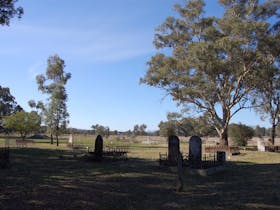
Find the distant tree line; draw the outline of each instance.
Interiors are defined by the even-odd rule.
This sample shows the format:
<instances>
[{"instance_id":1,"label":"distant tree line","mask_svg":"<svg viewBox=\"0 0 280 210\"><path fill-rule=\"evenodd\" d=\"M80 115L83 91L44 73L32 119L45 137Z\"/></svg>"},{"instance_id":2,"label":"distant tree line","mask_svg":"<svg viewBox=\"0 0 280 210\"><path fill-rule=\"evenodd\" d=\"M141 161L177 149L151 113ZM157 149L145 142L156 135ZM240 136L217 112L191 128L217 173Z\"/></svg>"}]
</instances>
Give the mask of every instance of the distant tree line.
<instances>
[{"instance_id":1,"label":"distant tree line","mask_svg":"<svg viewBox=\"0 0 280 210\"><path fill-rule=\"evenodd\" d=\"M97 124L96 125L92 125L91 127L93 131L93 134L97 135L108 136L110 135L110 128L107 126L105 126Z\"/></svg>"},{"instance_id":2,"label":"distant tree line","mask_svg":"<svg viewBox=\"0 0 280 210\"><path fill-rule=\"evenodd\" d=\"M176 113L167 113L167 121L161 121L159 124L159 129L158 134L161 136L168 136L173 135L184 136L188 136L197 135L203 137L203 136L214 137L218 136L214 126L212 124L208 123L207 119L203 116L195 117L183 117L182 114ZM251 133L248 135L243 135L246 136L252 137L255 136L271 136L272 129L259 126L259 125L252 127L242 124L231 123L229 126L229 137L233 137L237 132L242 133ZM276 130L276 136L280 136L280 126L278 126Z\"/></svg>"},{"instance_id":3,"label":"distant tree line","mask_svg":"<svg viewBox=\"0 0 280 210\"><path fill-rule=\"evenodd\" d=\"M101 135L105 136L114 135L126 135L130 136L132 135L136 136L141 135L154 135L167 136L171 135L186 136L196 135L201 136L217 136L215 128L212 124L208 122L206 116L192 117L183 117L182 114L176 113L167 113L167 121L161 121L159 124L159 130L151 132L146 132L147 126L146 124L134 125L133 130L124 131L110 130L109 126L99 125L101 124L92 125L90 129L66 128L60 132L67 133ZM45 119L44 112L31 111L30 113L24 111L17 103L14 96L10 93L10 89L5 87L0 86L0 132L4 132L8 133L15 132L19 132L24 139L29 132L37 132L46 134L50 134L50 129L47 124L40 125L43 118ZM253 136L271 136L271 128L260 127L258 124L256 127L251 127L241 124L229 124L229 136L231 137L233 133L242 133L244 129L250 130ZM38 109L42 109L40 103L36 103L33 101L29 101L30 106ZM278 125L276 129L276 136L280 136L280 129ZM41 117L39 121L38 117Z\"/></svg>"}]
</instances>

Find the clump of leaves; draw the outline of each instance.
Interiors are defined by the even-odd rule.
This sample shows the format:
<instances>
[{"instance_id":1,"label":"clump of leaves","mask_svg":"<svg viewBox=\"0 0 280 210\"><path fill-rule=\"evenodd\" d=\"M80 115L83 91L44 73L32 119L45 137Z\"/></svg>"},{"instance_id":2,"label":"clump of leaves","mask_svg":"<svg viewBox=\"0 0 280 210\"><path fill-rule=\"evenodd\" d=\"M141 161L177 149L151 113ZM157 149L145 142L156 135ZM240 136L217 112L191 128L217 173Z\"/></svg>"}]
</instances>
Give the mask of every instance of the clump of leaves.
<instances>
[{"instance_id":1,"label":"clump of leaves","mask_svg":"<svg viewBox=\"0 0 280 210\"><path fill-rule=\"evenodd\" d=\"M230 124L229 127L229 131L228 129L229 135L236 145L241 146L246 146L248 141L248 140L252 138L254 134L254 129L246 125L242 124Z\"/></svg>"}]
</instances>

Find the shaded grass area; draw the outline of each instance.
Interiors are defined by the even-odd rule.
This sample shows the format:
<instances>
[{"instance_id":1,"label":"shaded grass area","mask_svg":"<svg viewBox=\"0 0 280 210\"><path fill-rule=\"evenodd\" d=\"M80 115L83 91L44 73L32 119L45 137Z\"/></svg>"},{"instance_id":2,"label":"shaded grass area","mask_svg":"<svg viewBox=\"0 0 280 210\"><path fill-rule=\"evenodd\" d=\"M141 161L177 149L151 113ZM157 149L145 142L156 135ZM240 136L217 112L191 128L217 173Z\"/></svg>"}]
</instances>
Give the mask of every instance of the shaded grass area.
<instances>
[{"instance_id":1,"label":"shaded grass area","mask_svg":"<svg viewBox=\"0 0 280 210\"><path fill-rule=\"evenodd\" d=\"M208 209L280 209L280 190L279 186L280 174L280 154L249 152L243 152L235 161L229 162L225 172L209 177L194 176L188 173L188 169L184 169L184 192L176 193L176 172L168 167L159 167L156 161L149 159L144 159L147 149L142 148L142 154L137 146L136 150L132 149L131 157L126 161L115 161L89 162L80 156L74 158L71 150L62 150L33 148L11 149L11 167L0 171L0 209ZM252 161L260 156L267 157L264 162ZM152 153L152 148L148 153ZM273 157L273 161L268 160Z\"/></svg>"}]
</instances>

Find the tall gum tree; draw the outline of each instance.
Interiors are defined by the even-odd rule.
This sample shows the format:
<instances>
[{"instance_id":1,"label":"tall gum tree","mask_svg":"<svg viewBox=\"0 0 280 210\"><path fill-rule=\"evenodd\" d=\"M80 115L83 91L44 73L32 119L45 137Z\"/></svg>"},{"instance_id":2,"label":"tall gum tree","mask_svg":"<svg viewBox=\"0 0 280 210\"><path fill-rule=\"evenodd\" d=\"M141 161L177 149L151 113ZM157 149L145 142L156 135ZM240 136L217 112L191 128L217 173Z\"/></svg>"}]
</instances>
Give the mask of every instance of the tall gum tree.
<instances>
[{"instance_id":1,"label":"tall gum tree","mask_svg":"<svg viewBox=\"0 0 280 210\"><path fill-rule=\"evenodd\" d=\"M51 135L51 142L53 142L52 138L54 134L56 138L57 146L59 146L58 135L62 129L66 128L68 121L69 114L67 111L67 107L66 103L68 98L65 87L67 82L71 77L71 73L66 73L64 70L65 66L65 62L57 55L48 57L46 75L38 75L36 78L38 86L38 89L44 93L49 95L48 101L44 106L41 101L38 106L38 107L42 109L42 113L44 114L44 121Z\"/></svg>"},{"instance_id":2,"label":"tall gum tree","mask_svg":"<svg viewBox=\"0 0 280 210\"><path fill-rule=\"evenodd\" d=\"M261 115L261 119L265 119L268 118L271 124L271 132L270 134L271 142L274 146L275 141L276 129L280 122L280 41L274 43L267 42L266 44L268 47L268 51L271 52L271 64L265 70L265 74L260 77L258 86L254 92L253 96L253 103L255 106L255 110ZM280 40L280 26L277 33Z\"/></svg>"},{"instance_id":3,"label":"tall gum tree","mask_svg":"<svg viewBox=\"0 0 280 210\"><path fill-rule=\"evenodd\" d=\"M255 106L256 111L260 114L262 119L268 118L271 124L271 132L270 134L271 142L274 146L275 141L276 129L280 122L280 21L275 23L269 32L270 37L269 37L264 44L267 50L267 55L271 60L271 64L265 68L265 73L259 79L259 84L254 92L253 96L253 104L257 106Z\"/></svg>"},{"instance_id":4,"label":"tall gum tree","mask_svg":"<svg viewBox=\"0 0 280 210\"><path fill-rule=\"evenodd\" d=\"M265 82L262 82L261 84L256 91L256 94L254 99L253 99L256 106L255 108L257 112L261 115L261 119L263 119L268 118L271 124L271 132L270 134L271 142L274 146L275 140L275 138L276 128L280 121L280 116L279 118L280 110L280 75L279 69L277 73L274 70L274 73L270 72L266 75L270 78L266 78ZM273 76L269 74L273 73Z\"/></svg>"},{"instance_id":5,"label":"tall gum tree","mask_svg":"<svg viewBox=\"0 0 280 210\"><path fill-rule=\"evenodd\" d=\"M274 18L278 19L279 4L278 0L266 1L261 4L256 0L220 0L219 3L225 11L221 17L205 17L203 9L205 5L202 0L191 0L182 5L177 4L174 8L179 13L178 17L168 17L163 24L159 26L155 35L154 44L157 49L168 49L170 53L158 53L152 57L148 64L148 70L143 78L141 78L141 82L153 86L161 88L171 95L175 101L185 106L194 108L206 115L213 124L220 138L220 143L224 145L228 145L228 126L231 119L236 113L250 105L249 94L257 85L256 79L262 74L262 68L270 63L270 59L266 55L262 45L270 34L268 32L271 25L268 21Z\"/></svg>"}]
</instances>

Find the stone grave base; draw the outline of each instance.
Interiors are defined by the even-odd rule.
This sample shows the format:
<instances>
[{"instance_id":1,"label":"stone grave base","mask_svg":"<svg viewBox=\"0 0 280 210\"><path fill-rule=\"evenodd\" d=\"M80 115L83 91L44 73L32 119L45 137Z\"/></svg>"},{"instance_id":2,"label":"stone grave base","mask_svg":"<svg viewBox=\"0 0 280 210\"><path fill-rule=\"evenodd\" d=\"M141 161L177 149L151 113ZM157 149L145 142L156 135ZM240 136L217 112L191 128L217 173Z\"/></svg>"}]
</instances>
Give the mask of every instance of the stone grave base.
<instances>
[{"instance_id":1,"label":"stone grave base","mask_svg":"<svg viewBox=\"0 0 280 210\"><path fill-rule=\"evenodd\" d=\"M190 174L195 175L206 176L204 177L209 176L222 172L223 170L224 172L226 168L225 165L219 165L221 166L212 167L204 169L188 169L190 170Z\"/></svg>"}]
</instances>

